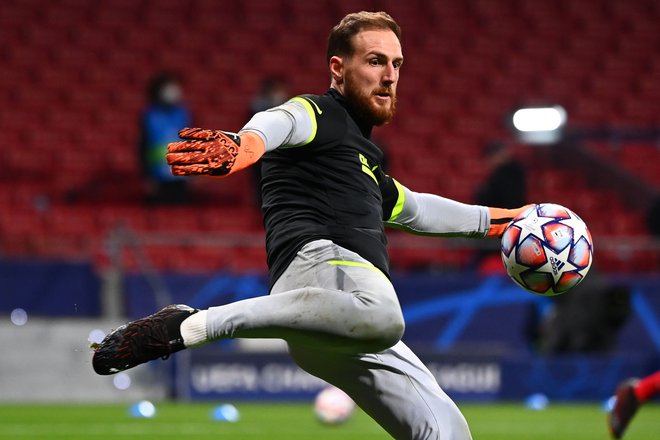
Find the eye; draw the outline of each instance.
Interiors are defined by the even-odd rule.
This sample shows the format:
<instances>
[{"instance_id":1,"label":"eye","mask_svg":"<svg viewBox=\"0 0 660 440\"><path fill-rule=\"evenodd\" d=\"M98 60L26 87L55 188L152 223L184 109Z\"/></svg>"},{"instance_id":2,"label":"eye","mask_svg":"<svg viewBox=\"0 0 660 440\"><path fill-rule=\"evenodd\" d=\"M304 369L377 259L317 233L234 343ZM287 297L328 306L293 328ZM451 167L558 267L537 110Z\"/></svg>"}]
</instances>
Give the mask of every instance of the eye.
<instances>
[{"instance_id":1,"label":"eye","mask_svg":"<svg viewBox=\"0 0 660 440\"><path fill-rule=\"evenodd\" d=\"M400 61L396 61L392 63L394 64L393 65L396 70L400 69L400 68L402 64L402 62Z\"/></svg>"},{"instance_id":2,"label":"eye","mask_svg":"<svg viewBox=\"0 0 660 440\"><path fill-rule=\"evenodd\" d=\"M380 61L376 58L375 58L368 60L369 65L373 66L377 66L380 65Z\"/></svg>"}]
</instances>

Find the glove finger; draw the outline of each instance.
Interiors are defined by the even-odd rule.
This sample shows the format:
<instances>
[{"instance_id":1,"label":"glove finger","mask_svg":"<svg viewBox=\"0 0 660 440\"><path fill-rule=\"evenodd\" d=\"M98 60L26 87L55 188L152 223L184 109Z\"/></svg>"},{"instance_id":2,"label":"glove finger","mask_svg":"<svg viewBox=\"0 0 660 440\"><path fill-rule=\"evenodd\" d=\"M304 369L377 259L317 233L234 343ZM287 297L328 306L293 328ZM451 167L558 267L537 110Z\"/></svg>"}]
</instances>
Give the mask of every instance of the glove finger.
<instances>
[{"instance_id":1,"label":"glove finger","mask_svg":"<svg viewBox=\"0 0 660 440\"><path fill-rule=\"evenodd\" d=\"M168 144L168 153L189 152L198 151L202 151L205 149L203 146L201 141L181 141Z\"/></svg>"},{"instance_id":2,"label":"glove finger","mask_svg":"<svg viewBox=\"0 0 660 440\"><path fill-rule=\"evenodd\" d=\"M207 162L206 156L201 152L196 151L192 152L184 152L168 153L166 157L168 165L184 165L203 164Z\"/></svg>"},{"instance_id":3,"label":"glove finger","mask_svg":"<svg viewBox=\"0 0 660 440\"><path fill-rule=\"evenodd\" d=\"M194 140L210 140L219 137L218 131L216 130L197 128L185 128L179 131L179 137L183 139Z\"/></svg>"},{"instance_id":4,"label":"glove finger","mask_svg":"<svg viewBox=\"0 0 660 440\"><path fill-rule=\"evenodd\" d=\"M176 165L172 166L171 171L173 175L180 176L203 175L210 173L210 167L206 164L196 164L192 165Z\"/></svg>"}]
</instances>

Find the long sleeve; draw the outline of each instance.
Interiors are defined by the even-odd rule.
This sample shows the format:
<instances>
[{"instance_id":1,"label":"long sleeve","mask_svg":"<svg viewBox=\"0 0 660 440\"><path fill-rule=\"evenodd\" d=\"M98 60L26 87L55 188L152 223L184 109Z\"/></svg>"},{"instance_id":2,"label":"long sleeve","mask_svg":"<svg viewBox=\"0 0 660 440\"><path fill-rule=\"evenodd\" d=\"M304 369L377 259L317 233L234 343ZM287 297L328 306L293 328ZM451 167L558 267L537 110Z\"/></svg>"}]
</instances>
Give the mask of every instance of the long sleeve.
<instances>
[{"instance_id":1,"label":"long sleeve","mask_svg":"<svg viewBox=\"0 0 660 440\"><path fill-rule=\"evenodd\" d=\"M432 194L414 192L402 186L403 208L395 218L391 218L387 223L390 226L408 231L415 234L422 235L453 237L465 237L480 238L485 236L488 230L490 221L488 207L466 204Z\"/></svg>"},{"instance_id":2,"label":"long sleeve","mask_svg":"<svg viewBox=\"0 0 660 440\"><path fill-rule=\"evenodd\" d=\"M315 114L307 107L311 105L303 98L294 98L279 106L255 114L239 132L250 131L260 136L264 142L266 152L282 147L295 147L304 145L312 139L315 133L316 125Z\"/></svg>"}]
</instances>

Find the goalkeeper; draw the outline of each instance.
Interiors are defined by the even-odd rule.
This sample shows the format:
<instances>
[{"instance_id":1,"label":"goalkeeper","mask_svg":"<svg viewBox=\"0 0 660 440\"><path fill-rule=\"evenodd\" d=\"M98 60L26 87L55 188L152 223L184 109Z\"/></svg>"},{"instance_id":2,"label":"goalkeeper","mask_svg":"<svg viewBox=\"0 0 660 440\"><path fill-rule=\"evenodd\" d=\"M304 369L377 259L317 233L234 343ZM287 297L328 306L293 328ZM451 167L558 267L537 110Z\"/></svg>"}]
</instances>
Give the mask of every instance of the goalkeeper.
<instances>
[{"instance_id":1,"label":"goalkeeper","mask_svg":"<svg viewBox=\"0 0 660 440\"><path fill-rule=\"evenodd\" d=\"M403 60L399 27L388 14L362 12L347 15L331 32L326 53L332 85L324 95L301 95L278 107L256 114L238 134L202 129L186 129L179 132L183 141L170 144L167 158L175 175L227 176L262 159L263 210L271 285L270 295L196 311L184 305L169 306L149 317L124 325L108 335L95 351L93 365L98 374L111 374L175 352L222 338L281 338L287 341L292 358L305 370L346 391L354 401L396 439L470 440L469 427L459 410L439 386L430 372L402 341L404 321L395 291L390 280L384 225L426 235L475 237L500 236L505 226L519 211L468 205L429 194L415 193L381 170L382 153L370 140L372 128L390 122L395 112L397 84ZM414 138L408 145L398 147L414 149Z\"/></svg>"}]
</instances>

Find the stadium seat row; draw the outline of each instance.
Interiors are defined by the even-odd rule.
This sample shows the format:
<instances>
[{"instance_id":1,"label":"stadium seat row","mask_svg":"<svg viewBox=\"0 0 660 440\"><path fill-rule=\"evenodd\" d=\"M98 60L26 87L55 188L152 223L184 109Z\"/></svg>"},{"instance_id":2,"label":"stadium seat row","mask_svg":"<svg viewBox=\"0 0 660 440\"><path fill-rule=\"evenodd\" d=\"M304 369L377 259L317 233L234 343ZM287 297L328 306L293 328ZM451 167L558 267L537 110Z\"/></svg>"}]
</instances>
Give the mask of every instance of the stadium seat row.
<instances>
[{"instance_id":1,"label":"stadium seat row","mask_svg":"<svg viewBox=\"0 0 660 440\"><path fill-rule=\"evenodd\" d=\"M513 108L521 104L560 103L569 111L569 127L660 127L660 59L655 55L660 44L660 5L654 0L627 2L608 0L533 2L522 0L493 1L353 0L262 0L240 1L115 0L100 3L81 0L21 0L0 7L0 62L0 104L9 111L0 113L0 128L5 146L0 183L2 253L83 258L103 254L103 243L112 225L122 220L142 232L191 232L261 230L249 175L194 185L201 208L157 208L144 206L136 151L137 123L145 98L144 87L149 76L160 68L173 68L184 73L186 95L199 125L238 130L245 120L250 99L268 73L287 74L293 93L322 92L327 86L323 49L328 29L346 12L363 9L387 10L402 24L406 58L396 121L374 133L390 157L388 171L413 188L469 202L488 172L481 151L490 140L510 137L503 122ZM645 233L644 214L625 207L617 195L589 184L579 171L558 169L554 164L536 161L531 153L524 156L530 175L530 200L550 200L578 207L596 235L632 236ZM618 150L596 145L593 150L658 188L658 148L632 145ZM397 252L395 264L411 268L427 258L441 265L465 261L458 251L441 254L437 251ZM191 249L189 258L165 256L173 253L153 251L155 264L162 267L205 267L204 250ZM229 252L240 267L250 266L249 253L234 249ZM221 17L230 17L239 24L228 33ZM618 220L613 223L597 214L604 209ZM232 209L232 216L223 215L222 209ZM613 266L625 267L613 257Z\"/></svg>"}]
</instances>

